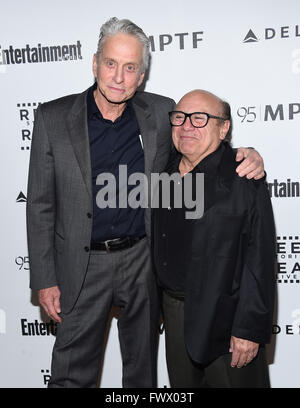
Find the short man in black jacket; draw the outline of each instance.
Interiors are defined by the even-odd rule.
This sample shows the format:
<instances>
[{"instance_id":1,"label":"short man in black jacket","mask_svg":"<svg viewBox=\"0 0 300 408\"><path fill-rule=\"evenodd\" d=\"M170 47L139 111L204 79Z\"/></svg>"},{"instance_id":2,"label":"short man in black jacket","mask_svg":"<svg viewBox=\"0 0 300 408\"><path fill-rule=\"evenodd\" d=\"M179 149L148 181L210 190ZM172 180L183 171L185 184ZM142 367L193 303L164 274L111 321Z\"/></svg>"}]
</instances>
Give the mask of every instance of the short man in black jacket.
<instances>
[{"instance_id":1,"label":"short man in black jacket","mask_svg":"<svg viewBox=\"0 0 300 408\"><path fill-rule=\"evenodd\" d=\"M212 94L205 91L195 90L184 96L169 115L173 130L173 142L176 150L166 169L170 175L179 171L183 188L188 177L192 178L193 197L198 197L195 191L199 187L195 176L204 173L204 215L197 219L186 219L187 207L176 208L176 191L174 186L169 207L163 208L163 204L154 213L154 256L159 285L163 292L163 309L166 334L166 346L167 362L171 387L269 387L269 381L264 346L270 340L274 300L275 233L271 203L265 180L255 181L237 177L235 153L227 141L231 123L230 106Z\"/></svg>"}]
</instances>

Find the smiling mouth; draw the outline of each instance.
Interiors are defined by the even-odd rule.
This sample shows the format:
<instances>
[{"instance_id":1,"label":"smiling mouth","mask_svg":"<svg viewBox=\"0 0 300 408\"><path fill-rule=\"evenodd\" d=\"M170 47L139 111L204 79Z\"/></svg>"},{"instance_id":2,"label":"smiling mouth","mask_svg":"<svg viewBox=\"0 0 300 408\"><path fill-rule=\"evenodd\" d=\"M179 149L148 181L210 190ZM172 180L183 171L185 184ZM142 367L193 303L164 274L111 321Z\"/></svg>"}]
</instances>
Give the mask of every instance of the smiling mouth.
<instances>
[{"instance_id":1,"label":"smiling mouth","mask_svg":"<svg viewBox=\"0 0 300 408\"><path fill-rule=\"evenodd\" d=\"M193 136L180 136L180 139L183 140L197 140L197 138Z\"/></svg>"}]
</instances>

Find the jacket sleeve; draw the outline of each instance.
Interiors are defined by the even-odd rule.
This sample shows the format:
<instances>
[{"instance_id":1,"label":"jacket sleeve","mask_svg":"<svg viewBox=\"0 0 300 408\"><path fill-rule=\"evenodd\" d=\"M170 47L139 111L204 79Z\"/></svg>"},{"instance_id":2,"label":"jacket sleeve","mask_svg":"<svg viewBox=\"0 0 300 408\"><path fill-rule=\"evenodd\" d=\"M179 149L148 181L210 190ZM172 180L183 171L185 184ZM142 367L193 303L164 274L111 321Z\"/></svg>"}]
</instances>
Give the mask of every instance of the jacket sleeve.
<instances>
[{"instance_id":1,"label":"jacket sleeve","mask_svg":"<svg viewBox=\"0 0 300 408\"><path fill-rule=\"evenodd\" d=\"M44 105L40 105L36 113L32 139L28 179L27 200L27 233L30 269L30 288L37 290L57 285L56 281L54 258L54 236L55 214L55 184L54 161L44 121L42 109Z\"/></svg>"},{"instance_id":2,"label":"jacket sleeve","mask_svg":"<svg viewBox=\"0 0 300 408\"><path fill-rule=\"evenodd\" d=\"M244 258L240 289L238 302L233 324L232 335L236 337L245 339L262 344L267 344L270 340L273 317L275 290L275 266L276 262L275 241L275 230L273 214L271 202L265 181L253 182L252 187L254 187L254 199L252 199L252 205L249 211L249 228L248 235L244 251Z\"/></svg>"}]
</instances>

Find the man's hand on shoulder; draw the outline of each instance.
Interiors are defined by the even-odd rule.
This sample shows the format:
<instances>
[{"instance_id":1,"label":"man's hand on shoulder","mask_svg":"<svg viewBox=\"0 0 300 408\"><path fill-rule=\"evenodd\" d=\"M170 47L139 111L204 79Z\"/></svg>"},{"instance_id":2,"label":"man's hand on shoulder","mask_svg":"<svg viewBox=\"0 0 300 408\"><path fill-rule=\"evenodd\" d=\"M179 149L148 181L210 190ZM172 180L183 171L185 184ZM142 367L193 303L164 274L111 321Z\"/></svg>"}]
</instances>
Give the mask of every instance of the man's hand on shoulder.
<instances>
[{"instance_id":1,"label":"man's hand on shoulder","mask_svg":"<svg viewBox=\"0 0 300 408\"><path fill-rule=\"evenodd\" d=\"M240 177L246 176L249 180L253 178L257 180L264 177L264 164L263 159L258 152L254 149L250 148L245 148L241 147L237 149L236 161L244 160L240 164L236 169L237 172Z\"/></svg>"},{"instance_id":2,"label":"man's hand on shoulder","mask_svg":"<svg viewBox=\"0 0 300 408\"><path fill-rule=\"evenodd\" d=\"M59 286L55 286L48 288L39 290L38 292L39 302L41 306L42 306L48 316L53 320L59 323L63 322L62 321L61 317L58 315L61 311L60 304L60 291L58 287Z\"/></svg>"}]
</instances>

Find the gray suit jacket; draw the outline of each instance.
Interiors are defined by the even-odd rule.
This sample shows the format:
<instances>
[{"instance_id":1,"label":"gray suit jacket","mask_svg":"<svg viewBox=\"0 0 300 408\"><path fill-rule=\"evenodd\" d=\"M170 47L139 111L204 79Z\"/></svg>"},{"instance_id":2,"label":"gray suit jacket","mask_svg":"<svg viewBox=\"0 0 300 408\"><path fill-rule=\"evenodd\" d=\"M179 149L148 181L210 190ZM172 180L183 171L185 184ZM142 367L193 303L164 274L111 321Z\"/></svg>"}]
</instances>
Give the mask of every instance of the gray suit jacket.
<instances>
[{"instance_id":1,"label":"gray suit jacket","mask_svg":"<svg viewBox=\"0 0 300 408\"><path fill-rule=\"evenodd\" d=\"M86 91L82 93L68 96L40 105L36 114L32 140L27 195L27 229L30 266L30 287L35 290L58 285L61 291L61 305L63 313L71 310L79 294L86 272L89 259L89 248L91 239L93 216L93 206L90 152L87 121ZM171 147L171 132L167 112L174 108L174 100L146 92L137 92L132 100L144 146L145 166L145 173L149 181L151 172L161 172L165 167ZM150 209L146 209L145 214L146 231L149 238L151 229Z\"/></svg>"}]
</instances>

